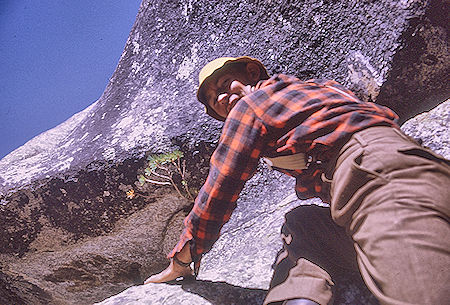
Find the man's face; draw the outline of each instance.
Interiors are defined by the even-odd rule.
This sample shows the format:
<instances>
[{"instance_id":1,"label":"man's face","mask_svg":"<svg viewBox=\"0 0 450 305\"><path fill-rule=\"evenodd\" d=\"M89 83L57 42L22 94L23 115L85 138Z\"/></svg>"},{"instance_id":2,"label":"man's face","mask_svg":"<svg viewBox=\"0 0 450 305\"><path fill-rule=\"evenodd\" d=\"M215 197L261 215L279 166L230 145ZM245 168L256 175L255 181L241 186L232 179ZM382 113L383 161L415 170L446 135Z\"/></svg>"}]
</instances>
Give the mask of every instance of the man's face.
<instances>
[{"instance_id":1,"label":"man's face","mask_svg":"<svg viewBox=\"0 0 450 305\"><path fill-rule=\"evenodd\" d=\"M245 70L233 69L235 70L226 70L211 77L205 84L205 96L210 107L219 115L225 118L239 100L246 95L252 92L251 82L250 78Z\"/></svg>"}]
</instances>

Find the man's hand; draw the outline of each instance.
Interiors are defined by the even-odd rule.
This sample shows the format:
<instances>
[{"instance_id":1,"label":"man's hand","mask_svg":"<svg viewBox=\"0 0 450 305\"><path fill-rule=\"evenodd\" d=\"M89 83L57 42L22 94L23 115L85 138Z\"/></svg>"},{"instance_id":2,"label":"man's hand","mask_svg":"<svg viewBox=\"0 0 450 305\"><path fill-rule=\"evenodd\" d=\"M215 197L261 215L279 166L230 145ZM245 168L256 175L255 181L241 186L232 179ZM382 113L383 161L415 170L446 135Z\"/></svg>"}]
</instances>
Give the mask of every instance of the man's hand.
<instances>
[{"instance_id":1,"label":"man's hand","mask_svg":"<svg viewBox=\"0 0 450 305\"><path fill-rule=\"evenodd\" d=\"M159 283L166 282L174 280L179 277L184 276L192 276L194 272L189 266L186 267L179 264L172 259L171 260L170 265L164 270L158 274L153 275L146 280L143 284L154 283ZM192 260L190 253L189 242L187 242L180 252L175 254L178 259L182 262L187 263L191 262ZM195 267L198 271L200 261L198 262Z\"/></svg>"},{"instance_id":2,"label":"man's hand","mask_svg":"<svg viewBox=\"0 0 450 305\"><path fill-rule=\"evenodd\" d=\"M144 284L153 283L159 283L166 282L174 280L179 277L184 276L193 275L193 270L189 267L184 267L171 260L170 265L164 270L158 274L153 275L147 279L144 283Z\"/></svg>"}]
</instances>

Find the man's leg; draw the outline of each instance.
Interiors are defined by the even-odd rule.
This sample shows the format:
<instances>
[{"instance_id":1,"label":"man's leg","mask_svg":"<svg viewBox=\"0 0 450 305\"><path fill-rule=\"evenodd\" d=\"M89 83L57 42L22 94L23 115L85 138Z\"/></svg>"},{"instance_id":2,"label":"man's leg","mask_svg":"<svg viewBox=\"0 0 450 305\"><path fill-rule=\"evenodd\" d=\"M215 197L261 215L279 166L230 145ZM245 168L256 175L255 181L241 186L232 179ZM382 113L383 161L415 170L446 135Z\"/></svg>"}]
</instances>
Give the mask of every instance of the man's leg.
<instances>
[{"instance_id":1,"label":"man's leg","mask_svg":"<svg viewBox=\"0 0 450 305\"><path fill-rule=\"evenodd\" d=\"M384 128L370 129L358 134L341 150L342 154L333 177L331 207L333 218L337 223L345 226L355 242L358 264L367 286L382 304L396 305L413 304L448 304L450 297L450 215L450 168L446 162L431 152L413 143L396 131Z\"/></svg>"},{"instance_id":2,"label":"man's leg","mask_svg":"<svg viewBox=\"0 0 450 305\"><path fill-rule=\"evenodd\" d=\"M352 241L341 227L337 226L331 218L330 209L316 206L300 206L287 213L285 222L282 228L283 249L279 253L274 266L274 272L267 297L264 304L281 304L284 300L295 299L308 299L322 305L331 304L334 287L333 278L343 273L353 272L357 271L356 255L354 250Z\"/></svg>"}]
</instances>

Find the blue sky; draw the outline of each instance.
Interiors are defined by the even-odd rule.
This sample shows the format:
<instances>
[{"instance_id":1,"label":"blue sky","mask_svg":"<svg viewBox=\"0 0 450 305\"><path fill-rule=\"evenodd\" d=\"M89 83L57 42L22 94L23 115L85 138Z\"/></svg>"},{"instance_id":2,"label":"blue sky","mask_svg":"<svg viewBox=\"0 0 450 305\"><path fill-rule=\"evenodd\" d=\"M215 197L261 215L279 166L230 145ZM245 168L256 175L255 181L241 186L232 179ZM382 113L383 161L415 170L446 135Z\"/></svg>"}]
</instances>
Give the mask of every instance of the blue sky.
<instances>
[{"instance_id":1,"label":"blue sky","mask_svg":"<svg viewBox=\"0 0 450 305\"><path fill-rule=\"evenodd\" d=\"M39 0L0 0L0 158L40 133L57 125L88 106L100 97L116 67L137 14L141 0L105 0L101 1L83 0Z\"/></svg>"}]
</instances>

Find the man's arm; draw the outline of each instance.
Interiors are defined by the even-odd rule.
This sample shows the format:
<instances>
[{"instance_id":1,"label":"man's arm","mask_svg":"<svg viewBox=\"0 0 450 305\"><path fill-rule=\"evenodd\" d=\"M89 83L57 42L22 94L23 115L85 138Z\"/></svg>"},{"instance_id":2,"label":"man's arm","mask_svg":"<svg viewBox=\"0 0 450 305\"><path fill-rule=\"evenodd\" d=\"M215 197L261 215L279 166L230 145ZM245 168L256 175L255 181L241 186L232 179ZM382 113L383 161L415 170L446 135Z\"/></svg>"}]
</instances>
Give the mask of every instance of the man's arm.
<instances>
[{"instance_id":1,"label":"man's arm","mask_svg":"<svg viewBox=\"0 0 450 305\"><path fill-rule=\"evenodd\" d=\"M255 172L263 148L265 144L266 129L260 120L255 117L245 102L241 101L233 109L225 123L220 141L211 159L211 165L209 174L195 201L194 207L184 221L185 227L178 243L169 255L169 259L175 256L181 260L180 255L189 249L192 260L198 264L202 255L210 250L214 242L218 239L221 227L228 221L235 206L240 193L245 183ZM180 269L173 260L168 268L161 273L150 278L145 282L164 282L186 274L190 269Z\"/></svg>"}]
</instances>

